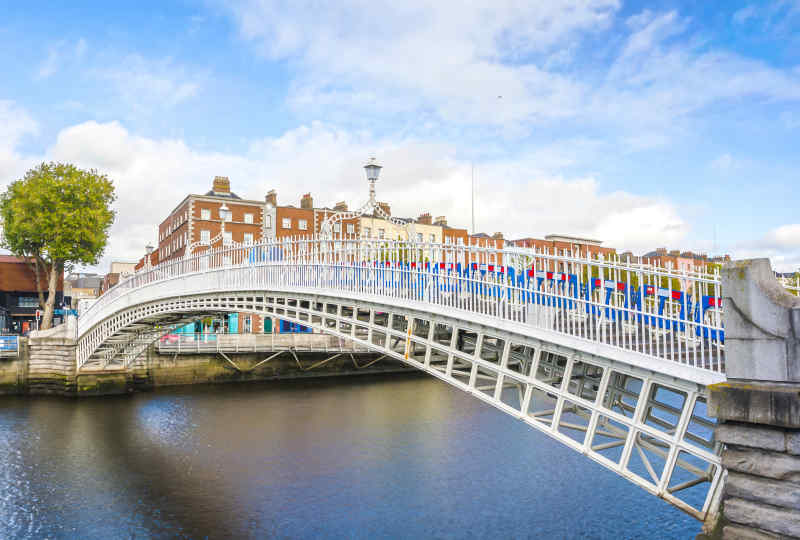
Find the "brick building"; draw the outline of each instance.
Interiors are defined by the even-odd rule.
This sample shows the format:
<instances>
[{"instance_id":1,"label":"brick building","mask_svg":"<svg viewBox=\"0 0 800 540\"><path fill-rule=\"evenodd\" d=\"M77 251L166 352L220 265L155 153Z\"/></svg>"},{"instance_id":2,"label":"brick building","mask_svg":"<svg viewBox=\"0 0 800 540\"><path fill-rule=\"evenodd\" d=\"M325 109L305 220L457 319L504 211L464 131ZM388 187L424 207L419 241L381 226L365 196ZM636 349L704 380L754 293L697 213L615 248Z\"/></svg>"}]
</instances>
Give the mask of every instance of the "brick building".
<instances>
[{"instance_id":1,"label":"brick building","mask_svg":"<svg viewBox=\"0 0 800 540\"><path fill-rule=\"evenodd\" d=\"M35 327L35 316L36 310L40 309L34 272L24 259L9 255L0 255L0 306L3 312L3 324L0 328L0 332L8 332L24 334ZM64 301L64 281L63 274L58 278L55 304L56 308L61 308ZM54 324L61 323L61 316L54 316Z\"/></svg>"},{"instance_id":2,"label":"brick building","mask_svg":"<svg viewBox=\"0 0 800 540\"><path fill-rule=\"evenodd\" d=\"M159 226L159 240L156 252L160 264L182 257L188 247L193 247L195 252L207 249L210 241L214 240L214 247L220 247L223 240L227 243L232 242L244 244L258 242L264 234L264 202L243 199L230 190L230 180L226 177L218 176L213 179L212 189L203 195L191 194L178 204L169 215ZM231 213L225 224L225 239L217 238L223 229L219 211L224 203Z\"/></svg>"},{"instance_id":3,"label":"brick building","mask_svg":"<svg viewBox=\"0 0 800 540\"><path fill-rule=\"evenodd\" d=\"M557 255L565 255L572 254L584 258L597 258L601 256L606 258L610 256L616 255L616 248L602 247L602 241L593 239L563 235L551 234L542 239L532 238L528 237L508 242L513 246L538 250Z\"/></svg>"},{"instance_id":4,"label":"brick building","mask_svg":"<svg viewBox=\"0 0 800 540\"><path fill-rule=\"evenodd\" d=\"M709 257L704 253L695 253L691 251L669 250L665 248L659 248L655 250L642 255L641 261L646 264L651 264L680 271L704 271L709 264L721 264L731 260L730 255L726 255L715 257Z\"/></svg>"},{"instance_id":5,"label":"brick building","mask_svg":"<svg viewBox=\"0 0 800 540\"><path fill-rule=\"evenodd\" d=\"M137 263L117 261L113 261L110 266L109 273L104 276L100 289L100 294L102 294L117 284L121 280L130 276L136 271Z\"/></svg>"}]
</instances>

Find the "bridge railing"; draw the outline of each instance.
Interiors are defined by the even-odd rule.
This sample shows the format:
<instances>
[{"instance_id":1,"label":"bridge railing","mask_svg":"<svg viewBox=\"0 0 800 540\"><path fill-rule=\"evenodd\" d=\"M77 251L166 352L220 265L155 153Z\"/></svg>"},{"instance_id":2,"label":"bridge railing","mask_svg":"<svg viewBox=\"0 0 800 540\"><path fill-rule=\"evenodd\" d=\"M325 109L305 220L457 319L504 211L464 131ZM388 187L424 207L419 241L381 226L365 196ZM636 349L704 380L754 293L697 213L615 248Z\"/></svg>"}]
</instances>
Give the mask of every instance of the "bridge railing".
<instances>
[{"instance_id":1,"label":"bridge railing","mask_svg":"<svg viewBox=\"0 0 800 540\"><path fill-rule=\"evenodd\" d=\"M296 352L339 352L362 353L371 351L367 347L329 335L288 333L290 334L227 334L205 333L180 333L164 335L159 341L157 346L159 353L168 354L184 354L217 352L236 353L246 353L282 351L292 350Z\"/></svg>"},{"instance_id":2,"label":"bridge railing","mask_svg":"<svg viewBox=\"0 0 800 540\"><path fill-rule=\"evenodd\" d=\"M616 259L593 258L569 252L554 253L516 248L499 249L491 245L461 245L354 237L328 238L309 236L271 240L257 244L207 248L192 256L168 262L136 274L109 290L79 318L79 336L130 301L130 293L154 283L223 270L218 283L226 287L267 290L274 288L348 293L360 297L434 305L452 311L467 312L496 320L519 323L610 346L719 373L724 372L724 335L719 274L714 273L688 272Z\"/></svg>"}]
</instances>

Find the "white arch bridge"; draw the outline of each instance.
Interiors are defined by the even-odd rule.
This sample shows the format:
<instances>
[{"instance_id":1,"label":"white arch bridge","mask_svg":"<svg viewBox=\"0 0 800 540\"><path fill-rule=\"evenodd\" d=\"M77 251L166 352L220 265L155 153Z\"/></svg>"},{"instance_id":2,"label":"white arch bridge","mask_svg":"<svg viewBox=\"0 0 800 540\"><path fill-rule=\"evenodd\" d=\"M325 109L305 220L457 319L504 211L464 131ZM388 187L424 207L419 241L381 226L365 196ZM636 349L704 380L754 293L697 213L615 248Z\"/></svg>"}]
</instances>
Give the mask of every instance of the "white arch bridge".
<instances>
[{"instance_id":1,"label":"white arch bridge","mask_svg":"<svg viewBox=\"0 0 800 540\"><path fill-rule=\"evenodd\" d=\"M229 312L250 312L295 322L347 339L411 365L477 397L576 450L701 520L716 512L722 474L718 446L713 439L714 420L706 414L707 385L724 381L725 358L718 275L682 273L639 264L525 250L370 239L305 237L213 249L142 271L108 291L78 319L77 370L132 368L148 345L175 327L211 315Z\"/></svg>"}]
</instances>

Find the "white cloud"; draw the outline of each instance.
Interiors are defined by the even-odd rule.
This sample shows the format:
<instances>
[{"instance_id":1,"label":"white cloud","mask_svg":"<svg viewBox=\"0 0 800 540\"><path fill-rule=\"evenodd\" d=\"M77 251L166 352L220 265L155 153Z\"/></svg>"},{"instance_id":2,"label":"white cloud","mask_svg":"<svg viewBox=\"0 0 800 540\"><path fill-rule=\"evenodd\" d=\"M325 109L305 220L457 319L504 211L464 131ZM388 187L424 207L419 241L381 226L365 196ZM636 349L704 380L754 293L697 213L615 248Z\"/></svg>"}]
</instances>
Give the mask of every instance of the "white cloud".
<instances>
[{"instance_id":1,"label":"white cloud","mask_svg":"<svg viewBox=\"0 0 800 540\"><path fill-rule=\"evenodd\" d=\"M191 72L188 68L178 64L170 58L156 60L148 59L136 54L126 56L111 67L106 67L94 70L94 74L101 80L110 84L126 105L134 110L136 114L172 107L193 97L197 94L205 77L203 74Z\"/></svg>"},{"instance_id":2,"label":"white cloud","mask_svg":"<svg viewBox=\"0 0 800 540\"><path fill-rule=\"evenodd\" d=\"M752 258L765 257L769 258L774 270L782 272L800 271L800 224L786 224L770 230L755 242L742 242L735 250L735 258Z\"/></svg>"},{"instance_id":3,"label":"white cloud","mask_svg":"<svg viewBox=\"0 0 800 540\"><path fill-rule=\"evenodd\" d=\"M755 5L748 5L738 10L734 13L732 18L734 23L739 24L743 24L749 20L755 18L757 13Z\"/></svg>"},{"instance_id":4,"label":"white cloud","mask_svg":"<svg viewBox=\"0 0 800 540\"><path fill-rule=\"evenodd\" d=\"M364 88L392 99L402 99L408 109L433 105L444 119L460 122L483 122L497 125L572 115L582 89L567 77L541 69L531 58L540 56L556 60L559 65L569 60L569 55L555 55L580 32L596 32L606 27L619 6L618 0L564 1L530 4L507 1L495 2L492 7L460 2L407 2L390 4L354 2L337 2L320 11L310 2L277 3L260 1L245 2L232 8L244 37L254 41L265 55L274 59L288 59L298 66L300 73L295 83L298 93L318 99L328 100L350 94L363 96ZM504 101L500 108L495 101L496 95L503 95ZM366 102L357 101L355 105L372 105L373 101L367 96Z\"/></svg>"},{"instance_id":5,"label":"white cloud","mask_svg":"<svg viewBox=\"0 0 800 540\"><path fill-rule=\"evenodd\" d=\"M24 172L26 166L30 163L30 159L26 158L19 153L18 146L23 137L37 133L39 128L37 123L28 112L11 101L5 100L0 100L0 190L7 183L21 176Z\"/></svg>"},{"instance_id":6,"label":"white cloud","mask_svg":"<svg viewBox=\"0 0 800 540\"><path fill-rule=\"evenodd\" d=\"M738 167L738 163L729 153L725 153L712 160L709 164L709 166L711 169L721 173L726 173Z\"/></svg>"},{"instance_id":7,"label":"white cloud","mask_svg":"<svg viewBox=\"0 0 800 540\"><path fill-rule=\"evenodd\" d=\"M74 60L83 58L86 54L88 47L85 39L79 38L73 45L65 40L59 41L50 45L45 58L39 66L36 75L36 79L47 79L53 75L63 67Z\"/></svg>"},{"instance_id":8,"label":"white cloud","mask_svg":"<svg viewBox=\"0 0 800 540\"><path fill-rule=\"evenodd\" d=\"M787 224L771 230L765 235L764 240L765 247L785 248L794 248L800 250L800 224Z\"/></svg>"},{"instance_id":9,"label":"white cloud","mask_svg":"<svg viewBox=\"0 0 800 540\"><path fill-rule=\"evenodd\" d=\"M106 172L118 188L117 217L106 259L140 257L144 244L155 241L157 224L189 193L205 193L215 175L230 176L233 191L245 198L261 200L269 189L277 189L279 203L299 205L300 195L311 190L317 206L328 205L344 199L353 207L366 201L367 191L362 167L365 156L377 155L385 167L378 185L379 199L390 202L393 215L415 217L424 211L447 216L451 225L469 227L469 163L457 159L455 149L449 145L411 138L396 140L376 138L371 133L345 131L319 122L293 129L280 136L254 141L244 155L198 151L180 140L147 138L133 135L120 124L87 122L61 131L47 156ZM675 245L685 238L688 228L672 203L622 192L604 193L594 178L565 179L538 169L541 154L528 159L480 164L477 171L476 209L478 228L489 232L502 231L509 238L555 232L600 237L610 245L642 251L658 244Z\"/></svg>"},{"instance_id":10,"label":"white cloud","mask_svg":"<svg viewBox=\"0 0 800 540\"><path fill-rule=\"evenodd\" d=\"M526 135L541 126L569 120L594 129L601 125L609 140L616 140L633 150L663 145L689 130L689 123L711 106L751 99L764 102L800 100L800 73L779 69L711 45L692 32L691 20L674 11L662 13L645 10L626 19L621 38L604 33L614 26L620 3L612 0L558 1L513 6L511 2L494 3L490 9L465 3L411 1L391 4L341 1L322 12L306 2L274 2L267 0L249 0L230 7L244 38L251 40L266 57L289 61L295 72L288 101L299 112L317 118L330 114L361 118L365 115L434 116L449 125L501 126L511 136ZM609 42L591 55L591 69L570 69L589 41L599 39Z\"/></svg>"}]
</instances>

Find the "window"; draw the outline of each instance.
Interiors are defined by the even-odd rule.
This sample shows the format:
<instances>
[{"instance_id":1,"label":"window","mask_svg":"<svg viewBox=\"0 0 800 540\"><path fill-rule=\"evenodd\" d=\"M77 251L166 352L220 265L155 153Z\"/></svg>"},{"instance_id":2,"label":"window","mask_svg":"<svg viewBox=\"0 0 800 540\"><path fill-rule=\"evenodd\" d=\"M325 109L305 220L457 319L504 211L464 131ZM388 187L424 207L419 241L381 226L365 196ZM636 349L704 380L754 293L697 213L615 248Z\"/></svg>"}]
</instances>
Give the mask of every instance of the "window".
<instances>
[{"instance_id":1,"label":"window","mask_svg":"<svg viewBox=\"0 0 800 540\"><path fill-rule=\"evenodd\" d=\"M248 224L252 224L253 222L253 214L251 213L245 213L244 216L244 222Z\"/></svg>"},{"instance_id":2,"label":"window","mask_svg":"<svg viewBox=\"0 0 800 540\"><path fill-rule=\"evenodd\" d=\"M201 230L200 233L200 238L201 242L209 242L210 240L210 231L208 230Z\"/></svg>"},{"instance_id":3,"label":"window","mask_svg":"<svg viewBox=\"0 0 800 540\"><path fill-rule=\"evenodd\" d=\"M282 221L282 228L285 229L291 229L291 218L283 218Z\"/></svg>"},{"instance_id":4,"label":"window","mask_svg":"<svg viewBox=\"0 0 800 540\"><path fill-rule=\"evenodd\" d=\"M352 224L347 224L347 233L350 234L354 234L355 230L355 228L354 224L350 223Z\"/></svg>"},{"instance_id":5,"label":"window","mask_svg":"<svg viewBox=\"0 0 800 540\"><path fill-rule=\"evenodd\" d=\"M201 209L201 219L204 220L210 220L211 218L211 214L210 209Z\"/></svg>"},{"instance_id":6,"label":"window","mask_svg":"<svg viewBox=\"0 0 800 540\"><path fill-rule=\"evenodd\" d=\"M419 242L423 242L423 233L417 233L417 241Z\"/></svg>"},{"instance_id":7,"label":"window","mask_svg":"<svg viewBox=\"0 0 800 540\"><path fill-rule=\"evenodd\" d=\"M299 219L298 222L298 228L301 230L306 230L308 229L308 225L307 220L303 219Z\"/></svg>"},{"instance_id":8,"label":"window","mask_svg":"<svg viewBox=\"0 0 800 540\"><path fill-rule=\"evenodd\" d=\"M232 243L232 232L228 231L225 231L223 235L223 240L225 244L229 244Z\"/></svg>"},{"instance_id":9,"label":"window","mask_svg":"<svg viewBox=\"0 0 800 540\"><path fill-rule=\"evenodd\" d=\"M382 229L378 229L378 237L381 239L383 239L385 235L385 230L381 228Z\"/></svg>"},{"instance_id":10,"label":"window","mask_svg":"<svg viewBox=\"0 0 800 540\"><path fill-rule=\"evenodd\" d=\"M268 229L272 228L272 217L271 215L267 215L265 218L265 225Z\"/></svg>"},{"instance_id":11,"label":"window","mask_svg":"<svg viewBox=\"0 0 800 540\"><path fill-rule=\"evenodd\" d=\"M364 231L366 237L370 237L371 233L371 228L365 226Z\"/></svg>"},{"instance_id":12,"label":"window","mask_svg":"<svg viewBox=\"0 0 800 540\"><path fill-rule=\"evenodd\" d=\"M432 243L436 242L436 238L435 234L430 234L430 242Z\"/></svg>"},{"instance_id":13,"label":"window","mask_svg":"<svg viewBox=\"0 0 800 540\"><path fill-rule=\"evenodd\" d=\"M244 233L244 243L247 244L252 244L253 242L253 233Z\"/></svg>"},{"instance_id":14,"label":"window","mask_svg":"<svg viewBox=\"0 0 800 540\"><path fill-rule=\"evenodd\" d=\"M35 297L18 297L18 307L31 308L38 308L39 306L38 299Z\"/></svg>"},{"instance_id":15,"label":"window","mask_svg":"<svg viewBox=\"0 0 800 540\"><path fill-rule=\"evenodd\" d=\"M335 223L334 226L334 232L341 232L341 223Z\"/></svg>"},{"instance_id":16,"label":"window","mask_svg":"<svg viewBox=\"0 0 800 540\"><path fill-rule=\"evenodd\" d=\"M233 211L229 209L227 215L226 222L231 222L233 218Z\"/></svg>"}]
</instances>

